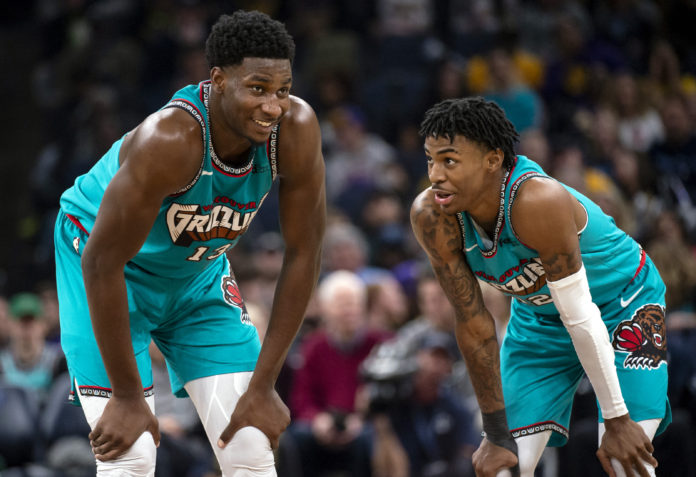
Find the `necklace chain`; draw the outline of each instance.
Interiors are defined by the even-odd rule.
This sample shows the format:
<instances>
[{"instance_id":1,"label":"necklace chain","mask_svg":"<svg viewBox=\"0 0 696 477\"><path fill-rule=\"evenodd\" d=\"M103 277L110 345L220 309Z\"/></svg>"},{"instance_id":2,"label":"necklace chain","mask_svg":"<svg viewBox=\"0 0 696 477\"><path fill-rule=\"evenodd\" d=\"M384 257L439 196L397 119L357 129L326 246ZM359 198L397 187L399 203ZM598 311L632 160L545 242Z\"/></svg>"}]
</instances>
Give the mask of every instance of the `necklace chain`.
<instances>
[{"instance_id":1,"label":"necklace chain","mask_svg":"<svg viewBox=\"0 0 696 477\"><path fill-rule=\"evenodd\" d=\"M221 161L214 150L212 138L212 126L210 121L209 104L209 96L211 85L212 84L208 83L203 85L203 97L206 114L206 121L208 125L209 135L208 149L212 160L217 167L230 174L235 175L245 175L252 167L255 154L255 148L252 148L248 163L238 168L227 165Z\"/></svg>"},{"instance_id":2,"label":"necklace chain","mask_svg":"<svg viewBox=\"0 0 696 477\"><path fill-rule=\"evenodd\" d=\"M493 248L489 251L482 251L485 256L491 256L496 252L497 248L498 239L501 229L505 214L504 215L505 207L505 191L507 183L507 179L510 173L510 169L507 169L501 181L500 202L496 225L493 238Z\"/></svg>"}]
</instances>

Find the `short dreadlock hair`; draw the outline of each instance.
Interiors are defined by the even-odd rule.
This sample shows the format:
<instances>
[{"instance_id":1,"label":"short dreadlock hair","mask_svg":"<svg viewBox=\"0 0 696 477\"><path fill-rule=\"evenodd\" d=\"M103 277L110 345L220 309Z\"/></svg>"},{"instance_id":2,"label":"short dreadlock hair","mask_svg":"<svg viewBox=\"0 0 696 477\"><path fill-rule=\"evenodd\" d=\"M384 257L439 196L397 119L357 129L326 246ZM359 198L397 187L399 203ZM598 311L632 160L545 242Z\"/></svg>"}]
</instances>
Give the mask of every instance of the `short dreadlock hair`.
<instances>
[{"instance_id":1,"label":"short dreadlock hair","mask_svg":"<svg viewBox=\"0 0 696 477\"><path fill-rule=\"evenodd\" d=\"M420 127L420 135L425 138L430 136L447 138L452 142L458 134L467 139L487 147L493 150L499 148L504 154L503 166L509 169L513 166L515 154L514 149L515 144L519 139L519 135L512 123L508 120L503 111L496 103L480 97L468 97L456 99L449 99L439 102L427 111Z\"/></svg>"},{"instance_id":2,"label":"short dreadlock hair","mask_svg":"<svg viewBox=\"0 0 696 477\"><path fill-rule=\"evenodd\" d=\"M258 11L247 11L239 10L230 15L222 15L213 26L205 45L206 58L210 69L216 66L221 67L241 64L244 58L253 57L257 58L288 59L292 64L295 52L295 43L283 24Z\"/></svg>"}]
</instances>

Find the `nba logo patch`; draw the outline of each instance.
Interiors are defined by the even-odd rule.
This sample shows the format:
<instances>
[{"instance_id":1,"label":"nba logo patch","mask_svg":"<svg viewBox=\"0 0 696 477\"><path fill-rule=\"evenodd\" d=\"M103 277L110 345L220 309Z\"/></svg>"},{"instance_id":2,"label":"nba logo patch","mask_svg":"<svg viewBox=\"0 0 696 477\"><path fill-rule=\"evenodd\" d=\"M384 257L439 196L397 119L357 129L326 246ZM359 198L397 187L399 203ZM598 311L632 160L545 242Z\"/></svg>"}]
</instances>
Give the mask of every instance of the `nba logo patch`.
<instances>
[{"instance_id":1,"label":"nba logo patch","mask_svg":"<svg viewBox=\"0 0 696 477\"><path fill-rule=\"evenodd\" d=\"M79 248L80 238L78 237L74 237L72 244L75 251L75 252L79 254Z\"/></svg>"}]
</instances>

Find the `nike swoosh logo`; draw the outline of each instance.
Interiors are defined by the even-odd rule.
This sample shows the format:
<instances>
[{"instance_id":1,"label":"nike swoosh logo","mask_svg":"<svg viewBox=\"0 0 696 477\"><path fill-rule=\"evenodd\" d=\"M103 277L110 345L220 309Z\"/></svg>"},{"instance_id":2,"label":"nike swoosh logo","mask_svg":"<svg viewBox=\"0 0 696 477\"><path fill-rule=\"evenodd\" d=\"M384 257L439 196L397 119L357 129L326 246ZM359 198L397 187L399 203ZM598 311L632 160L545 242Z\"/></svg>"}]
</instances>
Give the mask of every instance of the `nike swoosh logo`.
<instances>
[{"instance_id":1,"label":"nike swoosh logo","mask_svg":"<svg viewBox=\"0 0 696 477\"><path fill-rule=\"evenodd\" d=\"M621 297L620 302L621 307L625 308L626 307L634 300L644 287L642 285L633 295L626 300L625 301L623 297Z\"/></svg>"},{"instance_id":2,"label":"nike swoosh logo","mask_svg":"<svg viewBox=\"0 0 696 477\"><path fill-rule=\"evenodd\" d=\"M212 171L208 171L204 170L200 173L203 175L213 175L213 172Z\"/></svg>"},{"instance_id":3,"label":"nike swoosh logo","mask_svg":"<svg viewBox=\"0 0 696 477\"><path fill-rule=\"evenodd\" d=\"M468 252L469 252L478 247L478 246L479 245L475 244L470 247L465 248L465 251Z\"/></svg>"}]
</instances>

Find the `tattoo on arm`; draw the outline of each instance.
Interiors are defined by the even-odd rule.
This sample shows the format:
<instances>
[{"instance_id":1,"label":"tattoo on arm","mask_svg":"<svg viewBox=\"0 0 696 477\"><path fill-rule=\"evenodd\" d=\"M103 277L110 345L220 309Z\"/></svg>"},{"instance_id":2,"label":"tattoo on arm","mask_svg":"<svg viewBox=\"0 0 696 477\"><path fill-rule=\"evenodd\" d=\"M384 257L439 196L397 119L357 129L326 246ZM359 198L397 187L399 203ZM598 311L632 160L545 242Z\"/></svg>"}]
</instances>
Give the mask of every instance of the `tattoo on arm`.
<instances>
[{"instance_id":1,"label":"tattoo on arm","mask_svg":"<svg viewBox=\"0 0 696 477\"><path fill-rule=\"evenodd\" d=\"M434 271L443 289L455 307L458 321L467 319L477 313L483 311L483 303L478 284L467 264L461 248L458 225L453 217L444 215L438 210L432 207L425 207L416 214L415 223L417 223L422 244L428 253ZM456 257L452 260L446 260L439 251L437 239L439 235L448 237L446 245L448 257Z\"/></svg>"},{"instance_id":2,"label":"tattoo on arm","mask_svg":"<svg viewBox=\"0 0 696 477\"><path fill-rule=\"evenodd\" d=\"M505 405L502 390L500 371L500 364L498 342L495 335L494 329L491 335L482 340L479 347L470 351L469 356L465 355L468 372L475 391L481 412L490 412L504 408Z\"/></svg>"},{"instance_id":3,"label":"tattoo on arm","mask_svg":"<svg viewBox=\"0 0 696 477\"><path fill-rule=\"evenodd\" d=\"M459 225L454 217L444 214L437 208L423 201L413 214L414 230L421 244L427 253L434 271L442 287L456 311L456 331L457 339L466 362L481 410L486 413L502 409L504 405L499 367L499 351L494 322L485 307L479 285L467 262L461 247Z\"/></svg>"},{"instance_id":4,"label":"tattoo on arm","mask_svg":"<svg viewBox=\"0 0 696 477\"><path fill-rule=\"evenodd\" d=\"M548 280L553 281L558 280L578 270L581 266L581 259L578 253L558 253L547 257L543 264L546 275Z\"/></svg>"}]
</instances>

